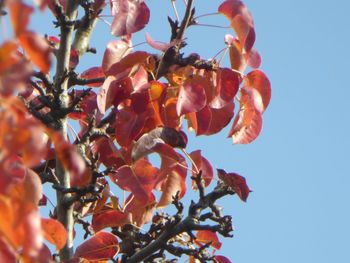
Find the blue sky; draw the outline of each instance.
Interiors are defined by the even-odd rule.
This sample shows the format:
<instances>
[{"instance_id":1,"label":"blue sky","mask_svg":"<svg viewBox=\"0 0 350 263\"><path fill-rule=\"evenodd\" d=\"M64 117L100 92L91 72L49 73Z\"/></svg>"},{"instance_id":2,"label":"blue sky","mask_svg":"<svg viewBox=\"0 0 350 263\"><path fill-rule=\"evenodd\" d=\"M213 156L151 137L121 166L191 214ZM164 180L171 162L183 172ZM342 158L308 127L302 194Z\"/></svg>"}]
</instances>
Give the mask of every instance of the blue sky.
<instances>
[{"instance_id":1,"label":"blue sky","mask_svg":"<svg viewBox=\"0 0 350 263\"><path fill-rule=\"evenodd\" d=\"M253 190L247 203L243 203L236 197L227 198L221 203L227 214L231 214L236 229L234 238L223 240L223 247L221 253L237 263L265 262L274 263L315 262L319 263L338 262L350 262L349 248L350 230L349 192L350 184L350 153L350 125L349 108L350 88L348 83L350 52L350 19L348 13L350 9L350 2L345 0L326 1L296 0L270 0L260 1L246 0L245 3L253 14L257 36L256 46L263 58L262 68L270 78L273 87L272 100L268 110L264 113L264 126L260 137L250 145L233 145L231 140L226 138L227 130L210 138L206 137L190 138L189 150L202 149L204 156L208 158L215 167L238 173L246 177L249 185ZM224 45L223 38L226 33L234 33L229 29L194 27L187 32L188 42L187 53L196 52L207 58L213 57ZM154 39L166 41L169 37L169 30L166 20L167 15L173 15L169 1L148 0L147 4L151 7L151 21L146 29ZM107 41L114 39L108 32L108 26L100 22L94 35L93 46L97 47L101 56ZM215 12L221 1L203 1L195 1L197 15ZM89 55L81 60L81 64L100 65L100 56ZM227 25L228 21L218 16L199 20L211 24ZM32 22L41 32L46 33L50 25L39 20ZM144 41L144 32L135 34L134 44ZM178 0L179 6L183 2Z\"/></svg>"}]
</instances>

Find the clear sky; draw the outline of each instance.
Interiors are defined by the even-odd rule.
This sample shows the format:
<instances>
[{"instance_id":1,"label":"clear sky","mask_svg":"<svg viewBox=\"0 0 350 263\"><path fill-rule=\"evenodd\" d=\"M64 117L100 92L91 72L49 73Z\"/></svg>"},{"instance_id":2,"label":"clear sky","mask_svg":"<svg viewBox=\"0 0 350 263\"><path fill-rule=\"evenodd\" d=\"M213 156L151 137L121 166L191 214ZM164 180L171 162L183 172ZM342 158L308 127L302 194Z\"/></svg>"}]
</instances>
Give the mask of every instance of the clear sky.
<instances>
[{"instance_id":1,"label":"clear sky","mask_svg":"<svg viewBox=\"0 0 350 263\"><path fill-rule=\"evenodd\" d=\"M190 138L189 150L202 149L204 156L208 158L215 167L238 173L245 176L249 185L254 191L250 196L247 203L243 203L236 197L226 198L222 204L227 214L231 214L236 229L234 238L223 240L223 247L220 254L226 255L235 263L250 263L254 262L279 263L312 262L310 263L350 262L349 246L350 232L350 170L350 109L349 65L350 57L350 2L346 0L327 1L323 0L266 0L262 1L244 0L247 6L253 14L257 36L256 46L263 58L262 68L270 78L273 87L272 100L268 110L264 113L264 126L260 137L250 145L233 145L231 140L226 138L227 130L210 138L206 137ZM213 57L217 51L224 47L223 38L226 33L234 33L229 29L194 27L187 32L188 42L187 52L197 52L205 58ZM151 9L151 22L146 29L154 39L167 41L169 37L169 29L165 16L173 14L169 1L146 0ZM100 21L92 44L97 47L101 57L106 42L114 38L108 33L108 26ZM221 1L211 0L196 0L197 15L215 12ZM81 60L81 65L87 63L92 66L100 65L100 56L89 56ZM216 16L200 20L212 24L227 25L228 21ZM38 20L33 22L43 34L50 25ZM134 45L144 40L144 32L135 34ZM183 2L178 0L179 6Z\"/></svg>"}]
</instances>

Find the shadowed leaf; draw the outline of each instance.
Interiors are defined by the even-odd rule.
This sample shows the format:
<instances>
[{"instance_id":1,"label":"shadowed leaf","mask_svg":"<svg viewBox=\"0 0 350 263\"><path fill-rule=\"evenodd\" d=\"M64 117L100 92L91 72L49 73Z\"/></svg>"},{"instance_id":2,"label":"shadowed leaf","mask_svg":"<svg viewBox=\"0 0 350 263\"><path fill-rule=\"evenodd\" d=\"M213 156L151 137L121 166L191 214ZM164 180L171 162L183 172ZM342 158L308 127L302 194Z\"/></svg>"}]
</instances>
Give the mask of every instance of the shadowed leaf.
<instances>
[{"instance_id":1,"label":"shadowed leaf","mask_svg":"<svg viewBox=\"0 0 350 263\"><path fill-rule=\"evenodd\" d=\"M250 192L250 190L246 182L245 178L235 173L227 173L223 170L221 169L217 169L218 175L219 178L232 188L242 201L246 202Z\"/></svg>"}]
</instances>

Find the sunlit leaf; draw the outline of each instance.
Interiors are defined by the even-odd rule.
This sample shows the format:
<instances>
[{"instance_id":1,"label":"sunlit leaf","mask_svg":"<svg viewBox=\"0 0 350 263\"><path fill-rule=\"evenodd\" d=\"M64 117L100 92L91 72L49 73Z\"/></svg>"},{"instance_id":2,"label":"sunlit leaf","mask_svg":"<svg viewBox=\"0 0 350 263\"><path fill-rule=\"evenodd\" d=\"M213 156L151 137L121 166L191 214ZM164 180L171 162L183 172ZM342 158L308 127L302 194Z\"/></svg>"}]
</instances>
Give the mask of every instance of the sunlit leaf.
<instances>
[{"instance_id":1,"label":"sunlit leaf","mask_svg":"<svg viewBox=\"0 0 350 263\"><path fill-rule=\"evenodd\" d=\"M109 68L114 64L118 62L132 51L131 44L132 44L130 40L125 39L121 39L119 40L115 40L108 43L105 51L104 54L102 62L102 68L104 73L108 72Z\"/></svg>"},{"instance_id":2,"label":"sunlit leaf","mask_svg":"<svg viewBox=\"0 0 350 263\"><path fill-rule=\"evenodd\" d=\"M97 233L91 238L87 240L77 247L74 257L81 257L91 261L96 260L94 261L101 260L105 260L113 258L119 251L119 246L117 237L114 235L103 231Z\"/></svg>"},{"instance_id":3,"label":"sunlit leaf","mask_svg":"<svg viewBox=\"0 0 350 263\"><path fill-rule=\"evenodd\" d=\"M221 4L218 9L218 12L226 16L230 21L232 27L237 34L239 40L244 48L245 51L248 52L250 51L255 41L255 33L253 19L249 11L242 1L238 0L227 0Z\"/></svg>"},{"instance_id":4,"label":"sunlit leaf","mask_svg":"<svg viewBox=\"0 0 350 263\"><path fill-rule=\"evenodd\" d=\"M198 170L202 172L202 179L203 177L205 183L205 187L207 187L210 183L213 177L213 170L212 166L206 158L202 156L201 151L202 150L198 150L191 152L190 155L194 164L192 164L192 176L197 176L196 169L197 168ZM193 188L197 188L195 183L193 181L192 184ZM195 165L196 167L193 166Z\"/></svg>"},{"instance_id":5,"label":"sunlit leaf","mask_svg":"<svg viewBox=\"0 0 350 263\"><path fill-rule=\"evenodd\" d=\"M205 86L207 83L203 77L197 75L192 78L185 81L183 85L181 85L177 102L177 114L180 116L192 112L197 112L201 110L206 105L207 99L206 101Z\"/></svg>"},{"instance_id":6,"label":"sunlit leaf","mask_svg":"<svg viewBox=\"0 0 350 263\"><path fill-rule=\"evenodd\" d=\"M149 21L150 13L149 9L146 4L142 1L118 0L111 1L112 9L112 14L114 17L111 27L112 34L116 36L121 36L131 34L140 30L143 29L148 22Z\"/></svg>"},{"instance_id":7,"label":"sunlit leaf","mask_svg":"<svg viewBox=\"0 0 350 263\"><path fill-rule=\"evenodd\" d=\"M111 180L121 188L134 194L135 198L147 202L150 196L153 189L154 189L158 171L152 164L145 159L140 159L131 166L125 165L117 169L115 173L109 174Z\"/></svg>"},{"instance_id":8,"label":"sunlit leaf","mask_svg":"<svg viewBox=\"0 0 350 263\"><path fill-rule=\"evenodd\" d=\"M262 126L262 106L261 97L257 91L253 90L241 89L240 109L238 113L235 118L234 122L228 136L232 138L234 143L241 144L246 144L250 143L255 140L260 133Z\"/></svg>"},{"instance_id":9,"label":"sunlit leaf","mask_svg":"<svg viewBox=\"0 0 350 263\"><path fill-rule=\"evenodd\" d=\"M51 48L48 44L46 40L36 33L31 31L29 31L22 33L19 37L19 41L25 52L25 53L30 59L43 73L47 73L49 71L51 64L51 52L52 54Z\"/></svg>"},{"instance_id":10,"label":"sunlit leaf","mask_svg":"<svg viewBox=\"0 0 350 263\"><path fill-rule=\"evenodd\" d=\"M226 68L222 68L217 71L216 92L214 100L210 102L210 106L211 108L215 108L217 109L222 108L232 101L236 95L238 91L240 83L240 75L236 72L235 72L230 69Z\"/></svg>"},{"instance_id":11,"label":"sunlit leaf","mask_svg":"<svg viewBox=\"0 0 350 263\"><path fill-rule=\"evenodd\" d=\"M246 182L245 178L236 173L227 173L223 170L221 169L217 169L218 175L219 178L232 188L242 201L246 202L250 192L250 190Z\"/></svg>"},{"instance_id":12,"label":"sunlit leaf","mask_svg":"<svg viewBox=\"0 0 350 263\"><path fill-rule=\"evenodd\" d=\"M13 30L16 37L20 36L21 34L25 32L29 23L31 14L33 12L33 8L30 6L26 4L21 1L6 1L7 6L8 4L9 13L12 25Z\"/></svg>"},{"instance_id":13,"label":"sunlit leaf","mask_svg":"<svg viewBox=\"0 0 350 263\"><path fill-rule=\"evenodd\" d=\"M52 244L55 245L57 251L58 251L62 248L63 248L66 243L67 238L67 234L66 230L62 224L58 221L54 219L48 218L41 218L41 224L44 234L44 238Z\"/></svg>"},{"instance_id":14,"label":"sunlit leaf","mask_svg":"<svg viewBox=\"0 0 350 263\"><path fill-rule=\"evenodd\" d=\"M112 227L120 227L126 224L127 223L131 223L128 214L117 210L111 209L107 209L107 208L93 214L92 223L92 225L91 225L95 232L97 232L105 228Z\"/></svg>"},{"instance_id":15,"label":"sunlit leaf","mask_svg":"<svg viewBox=\"0 0 350 263\"><path fill-rule=\"evenodd\" d=\"M254 70L247 74L247 75L244 80L244 82L245 86L251 88L255 89L260 93L263 103L263 111L268 107L271 97L271 85L269 80L263 71L259 70Z\"/></svg>"},{"instance_id":16,"label":"sunlit leaf","mask_svg":"<svg viewBox=\"0 0 350 263\"><path fill-rule=\"evenodd\" d=\"M180 197L184 196L186 189L185 177L183 175L180 168L176 166L176 168L171 170L167 175L166 179L165 179L161 189L163 193L162 194L160 199L157 205L157 207L164 207L168 205L173 201L173 197L179 192L180 193Z\"/></svg>"},{"instance_id":17,"label":"sunlit leaf","mask_svg":"<svg viewBox=\"0 0 350 263\"><path fill-rule=\"evenodd\" d=\"M211 231L207 230L198 230L196 236L196 242L198 242L200 244L206 244L211 243L211 246L216 249L218 250L220 249L222 244L221 243L218 238L216 232Z\"/></svg>"},{"instance_id":18,"label":"sunlit leaf","mask_svg":"<svg viewBox=\"0 0 350 263\"><path fill-rule=\"evenodd\" d=\"M122 80L118 81L114 76L108 76L104 82L97 97L97 103L99 111L103 114L108 110L108 108L114 105L116 106L124 100L127 99L132 91L131 81L130 78L126 78Z\"/></svg>"}]
</instances>

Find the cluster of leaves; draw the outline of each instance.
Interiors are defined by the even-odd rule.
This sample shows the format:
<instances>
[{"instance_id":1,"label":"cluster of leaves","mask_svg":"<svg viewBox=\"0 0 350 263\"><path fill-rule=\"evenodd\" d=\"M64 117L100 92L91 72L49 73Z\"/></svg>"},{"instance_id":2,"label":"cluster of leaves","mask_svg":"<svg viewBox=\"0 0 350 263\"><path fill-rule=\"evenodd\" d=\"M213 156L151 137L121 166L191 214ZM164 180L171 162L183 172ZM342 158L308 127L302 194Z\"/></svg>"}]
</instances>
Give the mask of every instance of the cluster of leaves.
<instances>
[{"instance_id":1,"label":"cluster of leaves","mask_svg":"<svg viewBox=\"0 0 350 263\"><path fill-rule=\"evenodd\" d=\"M42 10L49 8L57 20L54 24L61 29L61 36L42 36L28 29L34 8L20 0L1 1L1 8L8 12L13 31L13 38L2 43L0 49L0 262L51 262L54 258L43 239L55 245L56 252L61 251L72 233L64 222L59 222L61 210L55 210L49 218L42 218L38 211L40 205L46 205L46 196L42 192L42 183L49 183L65 199L58 199L57 204L72 210L75 224L82 224L86 232L85 237L93 236L78 246L73 254L60 260L67 262L105 262L119 258L121 262L153 262L171 254L177 257L189 255L191 262L202 261L230 262L227 258L215 254L221 245L217 235L230 236L232 230L231 217L223 215L215 201L226 195L237 194L241 200L246 201L250 191L243 177L235 173L227 173L221 169L217 170L218 184L211 192L204 193L214 177L212 165L198 150L186 153L187 136L183 130L184 123L198 135L211 135L219 132L234 119L229 135L235 143L250 143L259 135L262 125L262 115L270 102L271 90L269 80L259 68L261 61L259 53L254 49L255 35L253 20L245 5L240 0L226 0L218 8L218 13L227 17L237 36L225 35L225 41L230 57L231 67L222 67L217 61L202 59L197 53L186 56L180 52L185 44L183 40L185 29L197 24L192 0L188 0L183 21L169 19L172 34L169 43L159 43L146 34L146 42L161 54L132 50L132 34L146 27L150 17L150 10L144 1L122 0L110 1L112 35L119 38L108 43L101 64L78 73L74 70L84 52L95 52L86 42L102 11L108 8L104 1L74 1L85 13L80 20L70 20L66 14L73 8L68 1L41 0L33 1ZM59 62L51 80L49 73L53 60L67 43L65 31L75 32L75 41L68 42L69 66L59 75ZM180 199L187 193L186 181L188 170L192 171L192 188L199 192L198 202L192 202L185 217ZM66 119L78 121L79 127L75 140L69 141L64 133ZM121 202L111 190L115 185L129 195ZM173 204L178 212L172 216L158 210ZM69 182L64 184L59 175L61 168L69 172ZM159 154L161 162L159 166L151 163L149 154ZM150 228L145 234L140 229L148 224ZM234 114L235 104L239 104L238 113ZM252 69L248 74L244 73L247 68ZM64 105L64 97L69 100Z\"/></svg>"}]
</instances>

